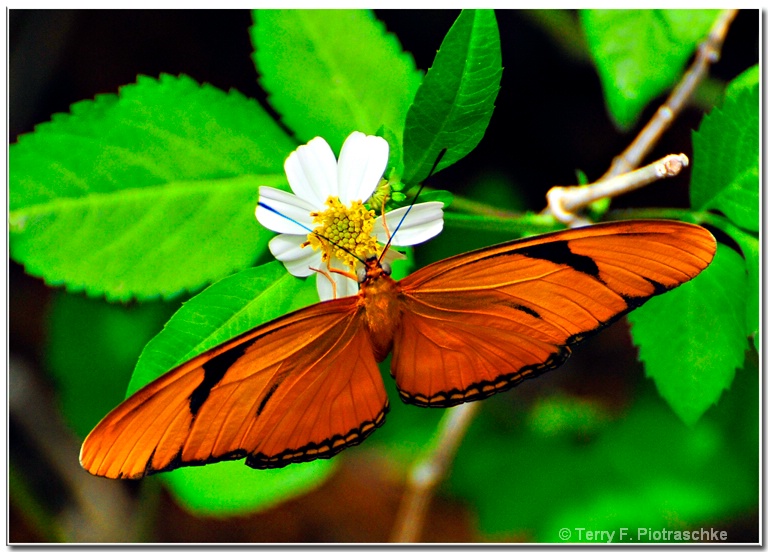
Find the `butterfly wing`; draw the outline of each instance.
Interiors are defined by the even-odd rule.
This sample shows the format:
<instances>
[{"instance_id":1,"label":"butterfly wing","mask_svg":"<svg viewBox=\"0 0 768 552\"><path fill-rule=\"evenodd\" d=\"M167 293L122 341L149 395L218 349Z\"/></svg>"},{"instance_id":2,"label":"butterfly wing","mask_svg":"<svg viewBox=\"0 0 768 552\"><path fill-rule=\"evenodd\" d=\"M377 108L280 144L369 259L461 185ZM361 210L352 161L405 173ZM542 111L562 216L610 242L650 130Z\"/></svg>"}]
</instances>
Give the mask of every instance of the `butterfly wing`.
<instances>
[{"instance_id":1,"label":"butterfly wing","mask_svg":"<svg viewBox=\"0 0 768 552\"><path fill-rule=\"evenodd\" d=\"M372 350L369 333L362 323L357 296L312 305L245 333L179 366L140 390L107 415L87 437L81 449L80 462L91 473L112 478L134 478L187 465L197 465L247 456L246 465L257 468L281 467L289 463L330 457L344 448L358 443L383 422L388 408L388 401Z\"/></svg>"},{"instance_id":2,"label":"butterfly wing","mask_svg":"<svg viewBox=\"0 0 768 552\"><path fill-rule=\"evenodd\" d=\"M448 406L487 397L562 364L568 358L571 346L651 298L693 278L709 264L717 247L713 236L701 227L673 221L635 221L603 224L501 244L434 263L401 280L402 319L394 337L392 372L403 401L423 406Z\"/></svg>"}]
</instances>

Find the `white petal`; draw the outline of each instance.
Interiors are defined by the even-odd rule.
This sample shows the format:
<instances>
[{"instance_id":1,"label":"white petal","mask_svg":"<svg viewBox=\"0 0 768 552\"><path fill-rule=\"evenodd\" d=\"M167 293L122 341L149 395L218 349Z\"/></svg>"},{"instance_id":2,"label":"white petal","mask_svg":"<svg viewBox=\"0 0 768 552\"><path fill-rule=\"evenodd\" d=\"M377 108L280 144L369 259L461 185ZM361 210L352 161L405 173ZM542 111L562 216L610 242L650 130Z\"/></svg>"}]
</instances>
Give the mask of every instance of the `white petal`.
<instances>
[{"instance_id":1,"label":"white petal","mask_svg":"<svg viewBox=\"0 0 768 552\"><path fill-rule=\"evenodd\" d=\"M343 146L339 157L338 166L339 198L346 206L355 200L367 201L375 190L387 166L389 147L386 139L376 136L368 136L359 132L353 132L346 140Z\"/></svg>"},{"instance_id":2,"label":"white petal","mask_svg":"<svg viewBox=\"0 0 768 552\"><path fill-rule=\"evenodd\" d=\"M443 227L443 202L426 202L414 205L408 213L408 207L399 208L385 214L386 222L389 232L395 232L396 228L407 212L407 216L395 234L392 240L392 245L403 246L414 245L425 241L440 233ZM374 222L373 233L381 243L386 243L388 239L387 233L384 228L382 217L380 216Z\"/></svg>"},{"instance_id":3,"label":"white petal","mask_svg":"<svg viewBox=\"0 0 768 552\"><path fill-rule=\"evenodd\" d=\"M358 285L356 280L336 273L330 273L326 272L333 280L336 284L336 294L334 297L333 287L327 276L323 274L317 274L317 288L319 297L323 301L338 298L356 295L358 292ZM336 258L331 258L331 267L349 272L349 268Z\"/></svg>"},{"instance_id":4,"label":"white petal","mask_svg":"<svg viewBox=\"0 0 768 552\"><path fill-rule=\"evenodd\" d=\"M336 159L328 143L322 137L316 137L290 154L285 162L284 167L291 188L296 195L312 203L315 210L322 209L329 196L338 196L337 171Z\"/></svg>"},{"instance_id":5,"label":"white petal","mask_svg":"<svg viewBox=\"0 0 768 552\"><path fill-rule=\"evenodd\" d=\"M259 189L259 201L255 212L257 220L264 226L273 231L285 234L300 235L306 236L314 226L310 213L314 208L310 203L288 192L262 185Z\"/></svg>"},{"instance_id":6,"label":"white petal","mask_svg":"<svg viewBox=\"0 0 768 552\"><path fill-rule=\"evenodd\" d=\"M306 236L295 236L282 234L273 238L269 243L269 248L275 258L283 262L286 268L293 276L302 277L306 277L314 273L309 267L320 267L322 264L322 255L320 251L316 251L310 246L302 248L301 245L306 240Z\"/></svg>"}]
</instances>

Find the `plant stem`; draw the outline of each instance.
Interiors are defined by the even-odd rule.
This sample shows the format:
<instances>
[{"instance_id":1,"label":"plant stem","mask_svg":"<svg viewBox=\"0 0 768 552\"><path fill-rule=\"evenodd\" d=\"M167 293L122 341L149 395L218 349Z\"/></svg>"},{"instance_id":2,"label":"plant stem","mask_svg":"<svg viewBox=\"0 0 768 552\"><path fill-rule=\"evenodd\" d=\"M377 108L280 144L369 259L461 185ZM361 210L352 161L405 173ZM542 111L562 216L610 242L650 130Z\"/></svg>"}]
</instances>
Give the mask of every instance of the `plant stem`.
<instances>
[{"instance_id":1,"label":"plant stem","mask_svg":"<svg viewBox=\"0 0 768 552\"><path fill-rule=\"evenodd\" d=\"M506 217L513 218L521 216L517 213L497 208L480 201L473 200L454 193L451 208L461 212L477 215L489 216L502 218ZM432 191L431 188L425 187L424 192Z\"/></svg>"},{"instance_id":2,"label":"plant stem","mask_svg":"<svg viewBox=\"0 0 768 552\"><path fill-rule=\"evenodd\" d=\"M472 231L488 231L507 232L513 234L521 234L525 232L533 232L540 233L553 231L562 227L555 217L551 215L541 215L533 213L515 213L511 216L506 214L504 216L484 215L480 218L476 215L472 215L450 212L446 212L444 218L447 224L454 229L464 229Z\"/></svg>"},{"instance_id":3,"label":"plant stem","mask_svg":"<svg viewBox=\"0 0 768 552\"><path fill-rule=\"evenodd\" d=\"M479 402L470 402L448 409L442 417L433 443L425 455L411 467L408 475L407 484L391 537L391 542L418 542L433 491L444 478L471 421L479 409Z\"/></svg>"}]
</instances>

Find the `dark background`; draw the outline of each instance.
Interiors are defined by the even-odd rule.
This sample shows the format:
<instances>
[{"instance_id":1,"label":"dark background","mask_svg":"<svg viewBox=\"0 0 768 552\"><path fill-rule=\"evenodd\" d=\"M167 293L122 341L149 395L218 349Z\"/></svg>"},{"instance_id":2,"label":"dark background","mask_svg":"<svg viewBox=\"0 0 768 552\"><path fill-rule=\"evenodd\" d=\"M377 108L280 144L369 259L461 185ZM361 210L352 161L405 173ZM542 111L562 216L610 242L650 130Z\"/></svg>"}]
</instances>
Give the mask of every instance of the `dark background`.
<instances>
[{"instance_id":1,"label":"dark background","mask_svg":"<svg viewBox=\"0 0 768 552\"><path fill-rule=\"evenodd\" d=\"M98 93L115 93L121 85L135 82L136 75L183 74L226 90L233 88L264 103L264 93L260 88L250 55L252 50L248 32L252 16L246 10L144 11L89 11L10 10L8 17L9 41L9 142L80 100L93 98ZM518 188L527 209L540 210L545 206L545 192L552 186L576 183L575 169L583 170L591 180L603 174L613 158L627 146L639 129L622 134L615 129L606 113L597 74L580 47L578 34L570 35L566 26L553 33L540 24L533 13L497 10L504 69L496 110L483 141L467 158L435 177L432 186L462 193L465 187L489 175L498 175ZM22 266L9 262L9 346L12 357L25 361L46 390L47 378L40 367L44 350L46 309L52 293L40 280L25 276ZM405 50L412 52L420 69L427 70L441 41L458 14L458 10L376 10L376 14L399 38ZM758 61L758 11L754 10L739 13L724 44L722 60L711 70L715 89ZM686 206L688 172L669 185L653 187L617 200L613 206ZM384 518L392 516L400 492L378 474L357 465L369 479L363 484L359 478L337 482L347 493L370 494L372 501L380 501ZM439 540L473 540L468 514L455 505L440 500L435 506L433 537ZM687 109L648 159L679 152L691 154L690 129L699 126L700 108ZM205 530L230 536L229 540L254 538L237 521L217 522L184 523L189 540L204 540ZM271 512L272 540L309 540L312 535L291 533L283 518ZM318 514L328 511L328 503L311 494L304 502L281 507L283 512L297 509ZM11 526L10 540L37 540L41 537L17 515ZM23 446L23 432L11 426L11 448ZM368 534L361 527L357 539L386 540L386 535ZM169 520L186 516L167 502ZM646 122L661 100L648 108L641 121ZM389 527L391 522L381 518L378 524Z\"/></svg>"}]
</instances>

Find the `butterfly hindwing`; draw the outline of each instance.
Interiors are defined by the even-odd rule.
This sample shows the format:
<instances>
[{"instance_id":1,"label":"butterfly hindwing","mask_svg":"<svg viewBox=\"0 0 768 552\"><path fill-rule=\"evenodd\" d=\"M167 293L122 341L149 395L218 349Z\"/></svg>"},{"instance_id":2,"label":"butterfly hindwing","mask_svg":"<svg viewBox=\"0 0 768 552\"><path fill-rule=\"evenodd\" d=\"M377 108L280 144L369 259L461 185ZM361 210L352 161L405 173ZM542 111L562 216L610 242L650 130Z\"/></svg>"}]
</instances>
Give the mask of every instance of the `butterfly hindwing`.
<instances>
[{"instance_id":1,"label":"butterfly hindwing","mask_svg":"<svg viewBox=\"0 0 768 552\"><path fill-rule=\"evenodd\" d=\"M423 406L449 406L489 396L563 363L569 355L571 346L646 301L693 278L710 263L717 245L709 232L697 226L671 221L640 221L597 225L503 244L464 254L429 265L401 281L403 316L394 340L392 372L404 401Z\"/></svg>"},{"instance_id":2,"label":"butterfly hindwing","mask_svg":"<svg viewBox=\"0 0 768 552\"><path fill-rule=\"evenodd\" d=\"M388 404L378 367L373 357L369 333L362 323L356 296L311 306L245 333L183 364L141 389L111 412L87 437L81 451L81 464L93 474L114 478L134 478L187 465L199 465L222 460L247 457L246 463L257 468L279 467L291 463L332 456L344 448L362 441L371 431L383 423Z\"/></svg>"}]
</instances>

